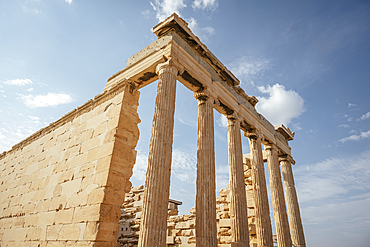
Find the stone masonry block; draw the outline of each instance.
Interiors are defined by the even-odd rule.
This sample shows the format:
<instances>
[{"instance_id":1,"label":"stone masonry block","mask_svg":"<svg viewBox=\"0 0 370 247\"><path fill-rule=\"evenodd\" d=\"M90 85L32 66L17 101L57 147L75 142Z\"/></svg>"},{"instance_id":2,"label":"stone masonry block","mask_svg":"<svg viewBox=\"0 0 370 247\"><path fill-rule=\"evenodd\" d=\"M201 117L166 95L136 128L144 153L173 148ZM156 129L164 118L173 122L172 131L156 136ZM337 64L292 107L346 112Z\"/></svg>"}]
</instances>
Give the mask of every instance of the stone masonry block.
<instances>
[{"instance_id":1,"label":"stone masonry block","mask_svg":"<svg viewBox=\"0 0 370 247\"><path fill-rule=\"evenodd\" d=\"M68 198L73 194L79 191L81 186L82 178L77 179L71 180L67 182L61 184L62 188L61 196L65 195Z\"/></svg>"},{"instance_id":2,"label":"stone masonry block","mask_svg":"<svg viewBox=\"0 0 370 247\"><path fill-rule=\"evenodd\" d=\"M220 219L218 225L220 227L229 227L231 226L230 219Z\"/></svg>"},{"instance_id":3,"label":"stone masonry block","mask_svg":"<svg viewBox=\"0 0 370 247\"><path fill-rule=\"evenodd\" d=\"M82 192L75 193L71 195L67 202L66 207L67 209L72 207L76 207L85 206L87 203L88 194L86 192L82 191Z\"/></svg>"},{"instance_id":4,"label":"stone masonry block","mask_svg":"<svg viewBox=\"0 0 370 247\"><path fill-rule=\"evenodd\" d=\"M52 198L50 203L49 210L50 211L56 210L60 210L64 208L66 206L67 198L65 195L61 196Z\"/></svg>"},{"instance_id":5,"label":"stone masonry block","mask_svg":"<svg viewBox=\"0 0 370 247\"><path fill-rule=\"evenodd\" d=\"M56 212L54 211L49 211L51 212L46 212L40 213L38 214L38 218L37 225L41 226L42 225L53 225L55 222L55 216Z\"/></svg>"},{"instance_id":6,"label":"stone masonry block","mask_svg":"<svg viewBox=\"0 0 370 247\"><path fill-rule=\"evenodd\" d=\"M117 223L103 222L99 222L99 229L98 231L96 240L99 241L116 242L119 229L119 225Z\"/></svg>"},{"instance_id":7,"label":"stone masonry block","mask_svg":"<svg viewBox=\"0 0 370 247\"><path fill-rule=\"evenodd\" d=\"M42 235L43 235L43 229L40 227L36 227L38 228L30 228L27 233L26 240L29 241L38 241L40 240Z\"/></svg>"},{"instance_id":8,"label":"stone masonry block","mask_svg":"<svg viewBox=\"0 0 370 247\"><path fill-rule=\"evenodd\" d=\"M77 208L75 208L75 210L73 218L73 223L78 223L92 221L98 221L100 217L100 204L96 204L96 205L85 206Z\"/></svg>"},{"instance_id":9,"label":"stone masonry block","mask_svg":"<svg viewBox=\"0 0 370 247\"><path fill-rule=\"evenodd\" d=\"M80 227L77 225L79 224L64 224L59 233L58 239L56 240L78 240L80 235Z\"/></svg>"},{"instance_id":10,"label":"stone masonry block","mask_svg":"<svg viewBox=\"0 0 370 247\"><path fill-rule=\"evenodd\" d=\"M74 208L69 208L71 209L61 210L57 212L56 211L55 218L55 224L68 224L72 223L72 219L74 214Z\"/></svg>"},{"instance_id":11,"label":"stone masonry block","mask_svg":"<svg viewBox=\"0 0 370 247\"><path fill-rule=\"evenodd\" d=\"M63 225L49 225L48 227L47 225L46 236L46 240L50 241L51 240L57 240L57 239L59 235L59 233Z\"/></svg>"}]
</instances>

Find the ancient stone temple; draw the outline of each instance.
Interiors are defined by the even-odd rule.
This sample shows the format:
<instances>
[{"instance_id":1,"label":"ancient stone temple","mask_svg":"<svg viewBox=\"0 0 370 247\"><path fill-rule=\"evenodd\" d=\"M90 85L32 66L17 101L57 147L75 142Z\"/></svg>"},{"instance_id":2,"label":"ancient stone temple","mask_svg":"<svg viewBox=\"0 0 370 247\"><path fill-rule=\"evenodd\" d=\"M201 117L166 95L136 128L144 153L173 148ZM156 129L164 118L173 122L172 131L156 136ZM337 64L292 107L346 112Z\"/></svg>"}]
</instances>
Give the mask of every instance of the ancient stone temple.
<instances>
[{"instance_id":1,"label":"ancient stone temple","mask_svg":"<svg viewBox=\"0 0 370 247\"><path fill-rule=\"evenodd\" d=\"M136 245L142 247L159 247L180 245L216 247L220 244L227 246L274 246L264 166L264 162L268 163L272 205L278 246L306 246L292 170L293 160L288 142L293 139L294 133L282 125L274 126L255 110L257 99L246 94L239 86L239 81L207 48L191 31L185 21L174 14L153 28L157 40L128 59L126 67L108 79L103 92L55 122L37 132L0 155L0 246L83 246L116 247L124 234L131 230L138 238ZM190 215L177 216L177 201L169 201L169 194L175 103L176 81L180 82L193 92L198 104L198 120L196 205ZM145 185L145 189L136 188L136 192L131 191L130 179L136 156L135 147L139 137L138 124L140 120L137 112L140 89L157 80L158 84ZM228 117L228 148L230 185L216 198L215 189L215 161L213 109ZM137 211L133 209L122 218L121 206L125 202L141 208ZM250 153L243 156L241 138L248 138L250 145ZM132 216L134 224L122 226L124 219Z\"/></svg>"}]
</instances>

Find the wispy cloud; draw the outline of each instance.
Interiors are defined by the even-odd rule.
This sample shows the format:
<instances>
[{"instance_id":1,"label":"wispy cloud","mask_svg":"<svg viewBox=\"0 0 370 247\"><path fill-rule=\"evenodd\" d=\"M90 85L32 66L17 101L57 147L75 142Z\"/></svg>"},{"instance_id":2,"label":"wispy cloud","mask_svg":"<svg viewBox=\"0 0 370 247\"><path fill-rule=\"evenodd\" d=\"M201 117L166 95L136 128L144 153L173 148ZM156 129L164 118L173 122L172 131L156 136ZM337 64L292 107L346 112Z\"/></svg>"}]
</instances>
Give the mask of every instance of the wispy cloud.
<instances>
[{"instance_id":1,"label":"wispy cloud","mask_svg":"<svg viewBox=\"0 0 370 247\"><path fill-rule=\"evenodd\" d=\"M145 17L143 18L147 18L148 19L149 18L150 10L144 10L140 13Z\"/></svg>"},{"instance_id":2,"label":"wispy cloud","mask_svg":"<svg viewBox=\"0 0 370 247\"><path fill-rule=\"evenodd\" d=\"M350 126L346 124L342 124L337 127L344 128L349 128Z\"/></svg>"},{"instance_id":3,"label":"wispy cloud","mask_svg":"<svg viewBox=\"0 0 370 247\"><path fill-rule=\"evenodd\" d=\"M370 166L368 165L370 161L370 150L369 150L353 157L341 158L331 158L306 167L297 167L295 171L297 185L297 189L299 193L299 198L300 202L305 202L324 199L347 193L350 191L357 190L362 191L370 189L370 184L367 182L370 181Z\"/></svg>"},{"instance_id":4,"label":"wispy cloud","mask_svg":"<svg viewBox=\"0 0 370 247\"><path fill-rule=\"evenodd\" d=\"M156 17L159 21L163 21L164 20L173 13L180 15L180 10L186 7L183 0L165 0L159 1L161 0L155 0L155 2L150 2L151 5L156 12Z\"/></svg>"},{"instance_id":5,"label":"wispy cloud","mask_svg":"<svg viewBox=\"0 0 370 247\"><path fill-rule=\"evenodd\" d=\"M195 183L196 171L197 158L196 157L196 150L191 151L180 148L175 148L177 149L173 149L172 154L171 177L172 176L179 180L193 184ZM144 152L139 150L137 153L136 162L134 166L132 179L133 178L135 183L144 183L146 175L146 172L148 164L148 154Z\"/></svg>"},{"instance_id":6,"label":"wispy cloud","mask_svg":"<svg viewBox=\"0 0 370 247\"><path fill-rule=\"evenodd\" d=\"M73 0L65 0L66 3L71 4L73 3Z\"/></svg>"},{"instance_id":7,"label":"wispy cloud","mask_svg":"<svg viewBox=\"0 0 370 247\"><path fill-rule=\"evenodd\" d=\"M228 121L226 117L222 114L220 114L220 117L216 119L216 121L217 125L223 128L228 128Z\"/></svg>"},{"instance_id":8,"label":"wispy cloud","mask_svg":"<svg viewBox=\"0 0 370 247\"><path fill-rule=\"evenodd\" d=\"M356 106L356 104L350 103L348 103L348 108L350 108Z\"/></svg>"},{"instance_id":9,"label":"wispy cloud","mask_svg":"<svg viewBox=\"0 0 370 247\"><path fill-rule=\"evenodd\" d=\"M248 56L243 56L232 63L228 66L232 73L242 81L242 83L248 83L254 86L254 80L259 78L261 76L272 67L271 60L267 59L259 58L255 58Z\"/></svg>"},{"instance_id":10,"label":"wispy cloud","mask_svg":"<svg viewBox=\"0 0 370 247\"><path fill-rule=\"evenodd\" d=\"M24 79L16 79L8 80L4 81L4 84L9 85L23 86L26 85L34 83L32 81L32 80L26 78Z\"/></svg>"},{"instance_id":11,"label":"wispy cloud","mask_svg":"<svg viewBox=\"0 0 370 247\"><path fill-rule=\"evenodd\" d=\"M194 10L199 9L205 10L210 10L214 11L218 6L218 4L216 0L195 0L192 5L192 6Z\"/></svg>"},{"instance_id":12,"label":"wispy cloud","mask_svg":"<svg viewBox=\"0 0 370 247\"><path fill-rule=\"evenodd\" d=\"M196 173L196 167L197 161L196 152L195 150L191 151L177 148L173 150L172 157L172 176L182 181L194 184L195 183Z\"/></svg>"},{"instance_id":13,"label":"wispy cloud","mask_svg":"<svg viewBox=\"0 0 370 247\"><path fill-rule=\"evenodd\" d=\"M214 28L210 27L208 27L200 28L197 22L194 18L191 18L187 20L189 28L193 31L194 34L200 38L200 40L205 41L205 42L208 41L209 37L215 34L215 32Z\"/></svg>"},{"instance_id":14,"label":"wispy cloud","mask_svg":"<svg viewBox=\"0 0 370 247\"><path fill-rule=\"evenodd\" d=\"M148 155L140 150L137 151L136 162L133 169L133 176L132 174L131 180L133 179L135 181L130 181L132 182L134 186L140 185L144 184L146 176L147 165L148 159Z\"/></svg>"},{"instance_id":15,"label":"wispy cloud","mask_svg":"<svg viewBox=\"0 0 370 247\"><path fill-rule=\"evenodd\" d=\"M358 141L362 139L369 138L370 138L370 130L366 132L362 132L358 135L352 135L341 139L338 141L343 143L349 141Z\"/></svg>"},{"instance_id":16,"label":"wispy cloud","mask_svg":"<svg viewBox=\"0 0 370 247\"><path fill-rule=\"evenodd\" d=\"M197 128L197 121L193 119L189 118L185 119L178 117L176 119L181 122L181 123L191 127L193 127Z\"/></svg>"},{"instance_id":17,"label":"wispy cloud","mask_svg":"<svg viewBox=\"0 0 370 247\"><path fill-rule=\"evenodd\" d=\"M52 106L56 106L62 104L66 104L72 102L73 100L71 96L67 94L61 93L50 93L50 92L44 95L24 95L20 94L20 97L24 104L29 108L47 107Z\"/></svg>"},{"instance_id":18,"label":"wispy cloud","mask_svg":"<svg viewBox=\"0 0 370 247\"><path fill-rule=\"evenodd\" d=\"M370 118L370 112L367 112L367 113L363 115L359 118L356 120L359 121L364 120Z\"/></svg>"},{"instance_id":19,"label":"wispy cloud","mask_svg":"<svg viewBox=\"0 0 370 247\"><path fill-rule=\"evenodd\" d=\"M284 86L277 83L271 87L269 84L267 87L262 86L258 88L260 92L265 94L269 94L269 97L258 97L259 101L255 108L275 125L279 124L283 124L288 125L292 119L297 117L305 111L304 102L303 98L296 92L292 90L286 90Z\"/></svg>"}]
</instances>

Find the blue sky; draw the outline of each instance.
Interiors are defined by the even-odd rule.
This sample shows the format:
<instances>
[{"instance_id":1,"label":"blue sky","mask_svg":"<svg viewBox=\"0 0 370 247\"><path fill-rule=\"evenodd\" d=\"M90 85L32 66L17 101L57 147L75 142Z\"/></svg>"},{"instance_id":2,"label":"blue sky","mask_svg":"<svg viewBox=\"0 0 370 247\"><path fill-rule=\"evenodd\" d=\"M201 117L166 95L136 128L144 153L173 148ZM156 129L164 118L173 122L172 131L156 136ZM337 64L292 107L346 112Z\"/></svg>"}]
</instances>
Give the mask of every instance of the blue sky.
<instances>
[{"instance_id":1,"label":"blue sky","mask_svg":"<svg viewBox=\"0 0 370 247\"><path fill-rule=\"evenodd\" d=\"M304 227L308 246L367 246L370 241L370 26L370 1L273 1L169 0L136 1L38 0L2 0L0 7L0 152L10 149L16 143L102 92L107 79L116 72L124 68L126 59L157 39L150 29L175 11L187 21L193 31L207 46L241 81L241 85L247 94L256 96L260 101L256 108L275 125L283 123L296 132L295 140L290 142L293 158L297 161L294 170ZM178 82L177 91L171 187L171 198L184 202L180 213L188 213L195 201L197 105L192 93ZM144 184L147 158L156 90L156 82L141 90L139 113L141 120L137 162L132 179L134 185ZM217 190L226 187L228 182L227 147L227 131L224 118L215 111L215 131L217 178ZM249 153L248 141L243 137L243 153Z\"/></svg>"}]
</instances>

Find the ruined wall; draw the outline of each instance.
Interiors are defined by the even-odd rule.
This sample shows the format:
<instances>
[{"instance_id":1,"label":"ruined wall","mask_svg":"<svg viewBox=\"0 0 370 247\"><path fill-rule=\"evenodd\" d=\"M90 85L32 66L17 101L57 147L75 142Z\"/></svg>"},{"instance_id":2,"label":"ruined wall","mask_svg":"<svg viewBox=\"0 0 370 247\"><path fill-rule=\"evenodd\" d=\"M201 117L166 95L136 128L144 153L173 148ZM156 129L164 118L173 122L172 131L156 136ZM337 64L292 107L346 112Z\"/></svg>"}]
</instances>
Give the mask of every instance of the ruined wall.
<instances>
[{"instance_id":1,"label":"ruined wall","mask_svg":"<svg viewBox=\"0 0 370 247\"><path fill-rule=\"evenodd\" d=\"M15 146L11 150L0 155L0 247L13 246L116 246L118 231L118 221L121 215L120 208L123 202L125 193L129 191L131 187L129 180L136 157L135 147L139 136L137 109L139 94L131 83L125 81L89 101Z\"/></svg>"}]
</instances>

